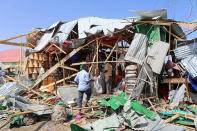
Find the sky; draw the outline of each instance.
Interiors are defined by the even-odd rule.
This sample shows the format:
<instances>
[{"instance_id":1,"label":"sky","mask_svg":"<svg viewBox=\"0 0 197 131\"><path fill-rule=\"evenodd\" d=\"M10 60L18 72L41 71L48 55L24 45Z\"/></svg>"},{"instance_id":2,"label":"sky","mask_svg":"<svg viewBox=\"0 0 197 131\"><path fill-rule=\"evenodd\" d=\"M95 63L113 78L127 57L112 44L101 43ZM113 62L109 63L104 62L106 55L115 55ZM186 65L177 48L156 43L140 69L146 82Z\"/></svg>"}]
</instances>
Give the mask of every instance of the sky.
<instances>
[{"instance_id":1,"label":"sky","mask_svg":"<svg viewBox=\"0 0 197 131\"><path fill-rule=\"evenodd\" d=\"M197 0L1 0L0 2L1 6L0 11L0 40L4 40L10 37L18 35L27 33L38 27L42 28L47 27L54 23L58 21L68 21L82 17L93 16L108 18L118 18L133 17L138 16L129 10L141 10L148 11L165 8L168 12L168 18L179 20L183 20L192 21L197 20ZM0 45L0 51L7 49L19 48L14 46ZM197 37L194 33L190 38L194 38ZM21 40L16 40L17 43Z\"/></svg>"}]
</instances>

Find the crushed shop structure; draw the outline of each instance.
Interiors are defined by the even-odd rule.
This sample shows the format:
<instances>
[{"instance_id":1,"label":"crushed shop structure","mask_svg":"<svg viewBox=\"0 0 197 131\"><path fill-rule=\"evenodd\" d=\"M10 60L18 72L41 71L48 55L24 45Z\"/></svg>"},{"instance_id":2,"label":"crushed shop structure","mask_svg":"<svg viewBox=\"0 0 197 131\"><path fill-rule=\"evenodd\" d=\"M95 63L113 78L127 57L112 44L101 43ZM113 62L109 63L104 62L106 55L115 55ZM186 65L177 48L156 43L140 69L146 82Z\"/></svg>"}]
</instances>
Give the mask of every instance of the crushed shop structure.
<instances>
[{"instance_id":1,"label":"crushed shop structure","mask_svg":"<svg viewBox=\"0 0 197 131\"><path fill-rule=\"evenodd\" d=\"M95 17L85 17L66 22L59 21L46 28L35 28L32 32L12 37L8 39L0 41L0 44L12 45L16 46L25 47L25 52L18 68L18 72L13 72L8 69L2 69L0 93L0 129L5 130L9 128L14 129L25 129L26 126L35 126L45 118L48 122L43 124L39 129L55 130L58 122L58 129L77 131L98 131L131 130L160 131L170 130L172 131L197 130L197 98L197 39L188 40L186 37L197 30L197 22L190 22L167 19L167 9L161 9L150 11L131 11L140 16L120 19L115 19ZM88 103L80 109L77 105L79 100L78 95L78 85L73 81L84 65L87 67L87 72L91 80L88 84L91 89L91 97ZM110 79L111 87L111 92L107 93L108 82L106 82L106 65L109 64L112 68ZM25 42L17 43L11 41L25 37ZM187 31L182 30L187 28Z\"/></svg>"}]
</instances>

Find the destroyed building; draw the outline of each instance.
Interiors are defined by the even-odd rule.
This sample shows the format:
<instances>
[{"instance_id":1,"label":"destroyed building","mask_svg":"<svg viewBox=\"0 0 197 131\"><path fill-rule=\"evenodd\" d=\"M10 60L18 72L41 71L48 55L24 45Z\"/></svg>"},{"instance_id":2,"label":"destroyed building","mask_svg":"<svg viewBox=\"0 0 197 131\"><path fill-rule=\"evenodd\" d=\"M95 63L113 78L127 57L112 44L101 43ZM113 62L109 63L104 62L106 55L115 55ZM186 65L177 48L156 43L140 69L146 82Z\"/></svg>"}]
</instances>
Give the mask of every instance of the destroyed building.
<instances>
[{"instance_id":1,"label":"destroyed building","mask_svg":"<svg viewBox=\"0 0 197 131\"><path fill-rule=\"evenodd\" d=\"M133 11L140 17L131 17L123 19L110 19L95 17L87 17L65 22L59 21L46 28L37 28L33 31L27 34L17 36L6 40L0 41L0 43L19 46L26 46L26 51L24 61L20 71L23 75L19 78L14 78L9 76L5 76L8 80L13 81L12 84L5 83L1 88L7 91L0 96L5 97L24 91L19 95L32 100L31 102L25 103L18 100L15 101L16 107L25 111L34 110L32 111L48 109L39 114L50 114L50 110L48 106L55 105L54 98L61 97L64 103L74 102L73 97L77 97L77 85L72 82L74 78L80 70L80 65L87 65L89 71L90 77L94 77L99 73L104 73L104 68L106 63L110 63L113 67L112 84L114 94L108 96L111 100L103 99L100 102L99 107L111 108L115 111L106 117L107 111L103 113L104 118L82 127L87 130L103 130L106 128L120 128L124 125L134 130L184 130L191 127L180 126L168 123L173 121L177 124L191 126L195 126L195 115L191 113L197 110L192 104L197 104L195 98L196 93L190 90L197 90L195 83L195 78L197 77L196 60L197 47L196 44L196 39L191 40L187 40L187 36L196 29L197 23L193 22L185 22L167 19L167 13L166 9L153 11ZM105 86L104 82L101 78L90 84L95 96L105 93ZM26 36L26 43L18 43L10 42L10 40ZM176 109L181 105L185 107L179 109L190 108L190 113ZM185 33L181 27L189 27L193 27L189 33ZM38 102L32 101L36 97L40 97L43 99ZM121 97L114 96L118 91L123 91L124 93L119 94ZM15 92L11 94L10 88L18 88ZM40 74L40 68L44 68L44 72ZM190 105L181 104L185 102L190 102ZM115 120L105 125L106 121L110 121ZM143 123L149 123L143 128ZM121 106L124 108L120 114ZM158 114L164 116L161 119ZM174 110L167 109L168 106ZM47 99L46 94L50 96ZM142 102L142 105L136 101ZM150 107L145 108L145 105ZM124 124L119 121L124 121ZM93 107L89 109L92 109L94 113ZM151 111L154 111L154 115Z\"/></svg>"}]
</instances>

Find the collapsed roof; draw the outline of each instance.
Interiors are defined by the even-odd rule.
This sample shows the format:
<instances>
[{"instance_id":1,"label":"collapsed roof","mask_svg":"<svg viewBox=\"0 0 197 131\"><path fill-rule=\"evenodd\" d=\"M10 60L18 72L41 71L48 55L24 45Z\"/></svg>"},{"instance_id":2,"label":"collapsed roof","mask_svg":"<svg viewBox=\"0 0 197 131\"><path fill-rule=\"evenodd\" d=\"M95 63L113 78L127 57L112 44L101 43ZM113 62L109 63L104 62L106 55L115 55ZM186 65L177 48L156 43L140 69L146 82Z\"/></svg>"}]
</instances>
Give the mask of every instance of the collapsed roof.
<instances>
[{"instance_id":1,"label":"collapsed roof","mask_svg":"<svg viewBox=\"0 0 197 131\"><path fill-rule=\"evenodd\" d=\"M138 22L146 21L150 20L158 22L160 21L165 22L173 21L171 20L167 20L167 10L165 9L160 9L162 10L146 11L132 11L135 13L141 16L139 17L120 19L110 19L95 17L90 17L80 18L72 21L66 22L62 22L60 21L53 24L49 27L47 28L37 29L38 31L43 32L44 32L44 34L41 38L36 44L34 50L33 48L32 52L38 52L45 48L50 42L58 43L60 47L68 40L70 41L73 40L83 40L90 36L95 35L101 34L107 36L113 36L116 32L117 31L125 29L128 27L132 27L132 25L134 25ZM172 23L172 33L173 33L179 37L184 39L186 38L184 33L182 29L176 23Z\"/></svg>"},{"instance_id":2,"label":"collapsed roof","mask_svg":"<svg viewBox=\"0 0 197 131\"><path fill-rule=\"evenodd\" d=\"M58 22L54 24L47 28L46 28L39 30L45 32L45 33L42 37L37 45L34 49L35 52L42 50L49 42L54 41L60 44L63 44L68 38L72 31L73 32L74 32L76 36L74 39L83 39L91 35L92 34L96 34L103 33L103 34L108 36L113 34L116 30L120 30L131 24L132 23L128 23L128 19L107 19L96 17L88 17L84 18L79 18L79 19L63 23L64 22Z\"/></svg>"}]
</instances>

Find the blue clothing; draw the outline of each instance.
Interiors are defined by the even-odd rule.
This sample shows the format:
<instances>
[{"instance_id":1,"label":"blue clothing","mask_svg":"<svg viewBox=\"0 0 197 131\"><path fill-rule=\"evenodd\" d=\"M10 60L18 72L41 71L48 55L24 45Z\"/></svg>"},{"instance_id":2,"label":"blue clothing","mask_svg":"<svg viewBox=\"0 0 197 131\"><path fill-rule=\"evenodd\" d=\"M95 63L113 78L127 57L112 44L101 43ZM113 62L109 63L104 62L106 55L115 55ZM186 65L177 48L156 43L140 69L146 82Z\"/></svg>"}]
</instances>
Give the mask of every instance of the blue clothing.
<instances>
[{"instance_id":1,"label":"blue clothing","mask_svg":"<svg viewBox=\"0 0 197 131\"><path fill-rule=\"evenodd\" d=\"M197 79L195 79L187 73L185 73L184 76L188 77L189 80L194 90L197 91Z\"/></svg>"},{"instance_id":2,"label":"blue clothing","mask_svg":"<svg viewBox=\"0 0 197 131\"><path fill-rule=\"evenodd\" d=\"M91 79L89 79L89 74L84 70L80 70L82 71L78 72L77 76L75 77L74 81L78 83L78 90L81 91L85 91L90 88L90 87L87 82Z\"/></svg>"}]
</instances>

